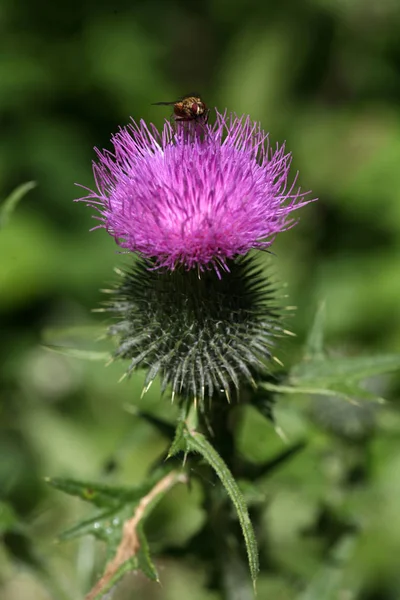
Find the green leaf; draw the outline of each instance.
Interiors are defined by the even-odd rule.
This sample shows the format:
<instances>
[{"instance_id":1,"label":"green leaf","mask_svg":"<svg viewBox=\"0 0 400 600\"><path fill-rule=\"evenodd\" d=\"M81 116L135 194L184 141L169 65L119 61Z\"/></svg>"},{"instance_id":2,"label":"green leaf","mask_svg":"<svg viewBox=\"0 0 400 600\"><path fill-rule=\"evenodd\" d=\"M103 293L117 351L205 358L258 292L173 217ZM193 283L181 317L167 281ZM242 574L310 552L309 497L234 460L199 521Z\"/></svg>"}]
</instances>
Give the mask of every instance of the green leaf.
<instances>
[{"instance_id":1,"label":"green leaf","mask_svg":"<svg viewBox=\"0 0 400 600\"><path fill-rule=\"evenodd\" d=\"M6 226L9 220L12 213L22 198L31 190L36 187L36 183L32 181L23 184L16 188L9 196L0 206L0 229Z\"/></svg>"},{"instance_id":2,"label":"green leaf","mask_svg":"<svg viewBox=\"0 0 400 600\"><path fill-rule=\"evenodd\" d=\"M325 304L323 301L318 308L315 316L314 321L308 336L305 347L305 359L313 358L315 359L324 357L324 336L325 312Z\"/></svg>"},{"instance_id":3,"label":"green leaf","mask_svg":"<svg viewBox=\"0 0 400 600\"><path fill-rule=\"evenodd\" d=\"M360 387L358 384L350 382L345 382L339 383L340 382L330 385L330 390L336 393L337 396L344 398L355 404L359 404L360 400L372 401L380 403L385 403L385 399L376 394L375 393Z\"/></svg>"},{"instance_id":4,"label":"green leaf","mask_svg":"<svg viewBox=\"0 0 400 600\"><path fill-rule=\"evenodd\" d=\"M370 400L382 403L385 399L357 385L358 381L377 375L400 369L400 354L385 355L358 357L349 357L329 358L302 362L294 367L291 371L286 385L264 382L260 385L268 391L286 394L305 394L316 395L339 396L354 403L358 400Z\"/></svg>"},{"instance_id":5,"label":"green leaf","mask_svg":"<svg viewBox=\"0 0 400 600\"><path fill-rule=\"evenodd\" d=\"M53 487L70 495L76 496L99 507L116 508L126 503L138 502L143 496L147 494L154 484L155 477L142 485L133 487L118 487L66 478L47 478L46 481ZM160 478L158 473L156 481Z\"/></svg>"},{"instance_id":6,"label":"green leaf","mask_svg":"<svg viewBox=\"0 0 400 600\"><path fill-rule=\"evenodd\" d=\"M314 387L313 385L305 386L292 386L288 385L272 384L268 382L264 382L260 385L265 389L269 391L274 392L285 394L307 394L330 395L337 395L336 391L322 387Z\"/></svg>"},{"instance_id":7,"label":"green leaf","mask_svg":"<svg viewBox=\"0 0 400 600\"><path fill-rule=\"evenodd\" d=\"M400 354L390 354L385 355L354 357L339 357L303 362L295 366L290 373L290 381L292 385L298 386L302 386L310 384L314 386L329 387L330 384L341 383L344 381L358 381L376 375L391 371L394 371L400 368Z\"/></svg>"},{"instance_id":8,"label":"green leaf","mask_svg":"<svg viewBox=\"0 0 400 600\"><path fill-rule=\"evenodd\" d=\"M100 598L118 582L127 571L139 568L150 580L159 581L157 572L150 555L148 543L143 530L143 523L157 504L174 485L188 481L185 472L164 467L152 476L144 485L130 488L113 487L100 484L83 482L70 479L53 478L47 481L54 487L72 495L78 496L98 506L106 506L107 510L99 513L88 519L84 520L65 531L58 537L61 542L89 534L106 543L107 551L107 566L103 575L86 597L91 599Z\"/></svg>"},{"instance_id":9,"label":"green leaf","mask_svg":"<svg viewBox=\"0 0 400 600\"><path fill-rule=\"evenodd\" d=\"M143 525L139 524L137 528L137 533L140 545L137 555L138 561L138 565L146 577L153 581L159 582L159 579L157 571L151 558L150 553L148 542L143 530Z\"/></svg>"},{"instance_id":10,"label":"green leaf","mask_svg":"<svg viewBox=\"0 0 400 600\"><path fill-rule=\"evenodd\" d=\"M284 394L295 394L316 395L337 397L338 396L350 402L355 403L359 400L367 400L381 403L385 403L385 399L354 384L342 383L338 383L332 384L328 387L322 387L314 386L311 384L307 386L294 386L276 385L268 383L263 383L262 386L269 391Z\"/></svg>"},{"instance_id":11,"label":"green leaf","mask_svg":"<svg viewBox=\"0 0 400 600\"><path fill-rule=\"evenodd\" d=\"M68 541L86 535L92 535L98 539L107 543L109 552L115 548L121 536L121 524L124 520L122 514L122 508L118 507L104 511L88 519L82 521L61 533L58 537L60 542Z\"/></svg>"},{"instance_id":12,"label":"green leaf","mask_svg":"<svg viewBox=\"0 0 400 600\"><path fill-rule=\"evenodd\" d=\"M92 361L106 361L111 360L112 356L109 352L92 351L69 347L65 346L51 345L43 345L42 347L49 351L53 352L74 358L82 359Z\"/></svg>"},{"instance_id":13,"label":"green leaf","mask_svg":"<svg viewBox=\"0 0 400 600\"><path fill-rule=\"evenodd\" d=\"M246 503L240 490L228 467L214 448L201 433L185 429L184 434L186 441L188 450L199 453L210 465L214 469L236 509L245 541L249 564L250 571L254 588L259 568L257 544L255 534L250 520Z\"/></svg>"}]
</instances>

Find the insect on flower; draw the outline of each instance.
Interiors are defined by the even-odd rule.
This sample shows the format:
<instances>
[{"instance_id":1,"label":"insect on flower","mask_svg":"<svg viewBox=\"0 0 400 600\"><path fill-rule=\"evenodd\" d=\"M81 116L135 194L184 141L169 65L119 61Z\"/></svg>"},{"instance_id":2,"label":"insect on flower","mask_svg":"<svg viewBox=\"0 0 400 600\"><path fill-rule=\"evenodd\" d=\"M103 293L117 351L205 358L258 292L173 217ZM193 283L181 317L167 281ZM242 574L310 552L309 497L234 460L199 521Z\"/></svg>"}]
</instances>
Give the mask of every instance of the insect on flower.
<instances>
[{"instance_id":1,"label":"insect on flower","mask_svg":"<svg viewBox=\"0 0 400 600\"><path fill-rule=\"evenodd\" d=\"M158 102L153 105L169 105L173 106L173 116L176 121L199 121L206 123L208 119L209 110L201 98L197 95L187 95L175 101L169 102Z\"/></svg>"}]
</instances>

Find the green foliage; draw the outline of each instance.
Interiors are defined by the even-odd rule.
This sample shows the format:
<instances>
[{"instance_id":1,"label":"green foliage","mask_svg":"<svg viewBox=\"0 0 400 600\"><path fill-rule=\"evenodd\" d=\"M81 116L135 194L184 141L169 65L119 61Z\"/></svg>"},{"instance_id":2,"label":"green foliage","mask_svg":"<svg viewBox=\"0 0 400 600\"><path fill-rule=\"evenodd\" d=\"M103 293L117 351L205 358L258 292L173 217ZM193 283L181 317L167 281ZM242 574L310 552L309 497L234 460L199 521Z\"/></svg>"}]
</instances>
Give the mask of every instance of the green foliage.
<instances>
[{"instance_id":1,"label":"green foliage","mask_svg":"<svg viewBox=\"0 0 400 600\"><path fill-rule=\"evenodd\" d=\"M180 452L184 452L186 457L191 452L200 454L216 473L234 506L241 526L246 546L251 577L252 578L254 589L259 568L257 543L245 500L231 472L217 451L208 441L204 435L187 427L185 422L181 420L178 425L175 438L174 439L168 455L171 457Z\"/></svg>"},{"instance_id":2,"label":"green foliage","mask_svg":"<svg viewBox=\"0 0 400 600\"><path fill-rule=\"evenodd\" d=\"M188 451L197 452L210 464L217 474L236 510L243 534L246 546L250 571L254 588L255 588L259 567L257 542L248 512L247 506L243 496L236 482L228 468L218 453L201 433L187 430L184 433Z\"/></svg>"},{"instance_id":3,"label":"green foliage","mask_svg":"<svg viewBox=\"0 0 400 600\"><path fill-rule=\"evenodd\" d=\"M116 501L114 508L108 509L78 523L66 530L60 533L58 537L60 541L68 541L84 535L92 535L107 544L107 554L110 558L116 550L121 537L121 524L130 516L128 513L130 507Z\"/></svg>"},{"instance_id":4,"label":"green foliage","mask_svg":"<svg viewBox=\"0 0 400 600\"><path fill-rule=\"evenodd\" d=\"M0 597L5 600L81 599L100 569L87 539L53 546L54 534L72 522L88 519L87 505L43 485L43 476L56 473L88 482L99 479L119 488L128 482L135 486L164 459L177 411L165 398L160 402L158 380L141 400L144 377L140 371L119 385L123 365L101 366L114 349L90 342L91 334L46 334L72 326L105 330L110 324L103 314L89 314L103 300L99 288L114 286L113 266L126 262L104 231L87 232L95 223L84 206L73 204L75 180L93 186L90 164L94 146L109 148L109 135L132 116L161 125L170 112L151 104L198 88L209 105L252 115L270 134L271 145L286 139L302 184L321 200L303 211L300 225L275 240L272 257L279 280L288 283L289 302L298 308L287 326L298 336L276 347L276 354L288 367L295 367L317 303L326 299L326 346L322 351L318 330L299 367L258 388L265 414L245 405L232 413L235 442L251 483L237 473L250 510L260 549L259 599L297 600L302 594L389 600L400 597L398 566L400 463L399 374L365 376L376 356L385 355L374 372L395 368L400 345L399 276L400 220L399 184L400 136L398 67L400 12L395 0L369 1L252 2L219 0L194 5L179 2L50 3L3 0L0 7L3 51L0 56L2 134L0 141L0 206L18 184L32 178L39 184L13 211L0 233L1 382L0 387L0 490L6 506L0 548ZM170 600L190 595L193 600L220 600L215 587L215 554L207 563L204 554L207 536L202 536L203 500L194 483L192 492L171 492L145 522L150 549L167 557L160 575L162 588L132 578L128 592L118 588L114 599ZM65 590L48 587L36 567L19 559L27 547L12 527L19 526ZM355 413L366 408L374 407L374 426L358 438L342 435ZM344 527L355 527L354 545L344 559L332 563ZM75 359L64 347L78 350L100 361ZM196 463L197 479L214 487L209 475ZM228 551L224 549L239 579L245 571ZM123 406L134 403L146 417L128 415ZM170 425L167 435L152 425L157 421ZM274 425L286 434L288 445L274 433ZM42 344L59 347L55 353L42 349ZM335 379L344 369L347 382ZM199 557L194 566L185 556Z\"/></svg>"},{"instance_id":5,"label":"green foliage","mask_svg":"<svg viewBox=\"0 0 400 600\"><path fill-rule=\"evenodd\" d=\"M363 399L377 399L375 395L358 387L358 381L394 370L400 366L400 356L394 355L354 358L328 357L324 347L324 318L322 306L318 311L306 342L302 360L287 373L287 385L264 382L263 387L270 392L284 393L305 393L313 395L340 397L359 402ZM117 556L122 544L121 533L134 509L138 507L160 482L160 473L157 472L140 487L124 488L68 479L48 479L52 486L71 495L75 495L106 510L76 525L61 535L61 540L69 540L89 533L107 543L107 557ZM259 570L259 558L256 536L250 519L245 497L253 504L258 505L256 486L248 485L244 496L231 472L217 450L204 435L190 424L196 416L188 413L184 406L174 434L171 426L162 420L137 410L136 414L147 421L172 441L167 458L183 453L185 465L191 454L199 454L215 472L235 508L245 542L250 572L254 588ZM128 559L119 562L117 566L101 585L104 590L117 583L127 570L141 569L149 578L158 581L158 576L151 558L148 543L142 528L142 520L134 525L139 545ZM322 589L327 599L340 592L342 585L341 571L336 567L324 566L298 598L301 600L310 600L321 596ZM247 481L256 481L261 477L270 475L273 469L283 465L305 447L304 442L299 442L258 467L243 462L242 472ZM266 418L273 418L272 403L266 411L255 395L254 404ZM343 545L341 538L347 539L347 526L343 523L343 534L337 542L340 549ZM341 558L346 562L348 553L340 552ZM98 597L95 586L92 598ZM334 420L336 407L332 404Z\"/></svg>"},{"instance_id":6,"label":"green foliage","mask_svg":"<svg viewBox=\"0 0 400 600\"><path fill-rule=\"evenodd\" d=\"M359 386L359 382L372 377L400 369L400 354L395 354L367 356L327 356L323 348L323 331L324 325L323 308L317 312L315 320L303 352L303 359L290 370L288 377L284 384L263 383L263 387L269 391L293 394L311 394L333 396L339 396L351 401L356 401L357 398L367 400L384 401L381 397Z\"/></svg>"},{"instance_id":7,"label":"green foliage","mask_svg":"<svg viewBox=\"0 0 400 600\"><path fill-rule=\"evenodd\" d=\"M137 530L139 545L138 556L137 554L138 562L138 566L146 577L152 581L159 582L159 577L156 569L150 555L150 551L148 543L141 524L139 524Z\"/></svg>"},{"instance_id":8,"label":"green foliage","mask_svg":"<svg viewBox=\"0 0 400 600\"><path fill-rule=\"evenodd\" d=\"M85 519L62 533L59 537L60 541L68 541L89 534L106 543L108 565L103 576L88 595L90 599L100 598L107 591L117 584L127 571L139 570L152 581L159 581L157 571L151 558L148 542L144 532L143 525L163 496L177 483L186 481L185 475L164 468L148 478L142 486L129 487L124 488L70 479L54 478L46 480L51 486L69 495L77 496L98 508L107 508L89 519Z\"/></svg>"},{"instance_id":9,"label":"green foliage","mask_svg":"<svg viewBox=\"0 0 400 600\"><path fill-rule=\"evenodd\" d=\"M82 499L91 503L98 507L111 507L120 506L126 503L133 502L137 502L153 487L154 483L150 480L141 486L131 488L125 487L119 487L97 484L99 483L77 481L73 479L53 478L48 478L47 482L53 487L70 495L78 496Z\"/></svg>"}]
</instances>

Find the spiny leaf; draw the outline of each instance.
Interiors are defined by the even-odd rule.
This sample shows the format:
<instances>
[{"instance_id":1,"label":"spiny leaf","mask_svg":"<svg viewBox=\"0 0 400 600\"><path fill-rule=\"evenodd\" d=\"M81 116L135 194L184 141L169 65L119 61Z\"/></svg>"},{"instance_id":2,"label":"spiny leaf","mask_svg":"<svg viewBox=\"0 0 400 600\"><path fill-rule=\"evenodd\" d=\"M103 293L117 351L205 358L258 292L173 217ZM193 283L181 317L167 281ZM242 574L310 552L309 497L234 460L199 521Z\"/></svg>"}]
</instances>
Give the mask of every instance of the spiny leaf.
<instances>
[{"instance_id":1,"label":"spiny leaf","mask_svg":"<svg viewBox=\"0 0 400 600\"><path fill-rule=\"evenodd\" d=\"M114 546L116 537L120 539L122 523L123 522L122 507L110 509L97 514L91 518L83 520L67 530L61 533L58 538L60 542L68 541L84 535L92 535L98 539L107 542L108 546Z\"/></svg>"},{"instance_id":2,"label":"spiny leaf","mask_svg":"<svg viewBox=\"0 0 400 600\"><path fill-rule=\"evenodd\" d=\"M154 478L142 485L133 487L118 487L66 478L47 478L46 481L53 487L70 495L76 496L99 507L115 508L125 503L137 502L151 489L154 484ZM156 478L159 479L159 473Z\"/></svg>"},{"instance_id":3,"label":"spiny leaf","mask_svg":"<svg viewBox=\"0 0 400 600\"><path fill-rule=\"evenodd\" d=\"M119 542L113 553L113 557L107 565L104 574L86 596L86 600L94 600L101 597L108 590L115 585L128 570L140 568L150 579L158 581L158 575L150 557L147 541L141 528L144 521L158 503L172 487L178 483L183 483L187 481L186 475L181 471L171 471L163 477L141 498L132 511L128 519L125 513L125 518L121 520L120 529L121 534Z\"/></svg>"},{"instance_id":4,"label":"spiny leaf","mask_svg":"<svg viewBox=\"0 0 400 600\"><path fill-rule=\"evenodd\" d=\"M0 229L4 227L8 222L12 213L22 198L31 190L36 186L36 182L31 181L23 184L16 188L0 206Z\"/></svg>"},{"instance_id":5,"label":"spiny leaf","mask_svg":"<svg viewBox=\"0 0 400 600\"><path fill-rule=\"evenodd\" d=\"M74 358L82 359L92 361L107 361L111 359L111 354L107 352L93 351L86 350L64 346L52 345L43 345L42 347L49 351L53 352Z\"/></svg>"},{"instance_id":6,"label":"spiny leaf","mask_svg":"<svg viewBox=\"0 0 400 600\"><path fill-rule=\"evenodd\" d=\"M314 386L312 382L308 385L288 385L272 384L268 382L265 382L260 385L269 391L284 394L304 394L309 395L338 396L350 402L356 403L358 399L369 400L380 403L384 402L384 399L358 386L345 383L338 383L332 384L328 387L324 387Z\"/></svg>"},{"instance_id":7,"label":"spiny leaf","mask_svg":"<svg viewBox=\"0 0 400 600\"><path fill-rule=\"evenodd\" d=\"M400 368L400 354L389 354L387 355L366 356L358 357L339 357L303 362L295 366L290 373L290 381L292 385L312 386L329 387L330 384L341 383L344 381L358 381L376 375L396 370Z\"/></svg>"},{"instance_id":8,"label":"spiny leaf","mask_svg":"<svg viewBox=\"0 0 400 600\"><path fill-rule=\"evenodd\" d=\"M143 526L140 522L136 530L140 544L139 549L137 554L139 567L142 571L150 580L158 582L159 580L158 574L150 555L150 552L148 542L143 530Z\"/></svg>"},{"instance_id":9,"label":"spiny leaf","mask_svg":"<svg viewBox=\"0 0 400 600\"><path fill-rule=\"evenodd\" d=\"M201 433L185 429L184 434L187 442L187 446L190 451L199 453L210 465L216 472L233 504L237 512L245 541L249 564L250 571L254 588L259 568L257 544L255 534L249 516L246 503L240 490L228 467L214 448Z\"/></svg>"},{"instance_id":10,"label":"spiny leaf","mask_svg":"<svg viewBox=\"0 0 400 600\"><path fill-rule=\"evenodd\" d=\"M339 383L340 382L333 384L329 387L332 391L337 393L337 396L350 400L353 404L359 404L359 401L363 400L381 403L385 403L385 399L370 391L361 387L355 383L349 382L345 382Z\"/></svg>"}]
</instances>

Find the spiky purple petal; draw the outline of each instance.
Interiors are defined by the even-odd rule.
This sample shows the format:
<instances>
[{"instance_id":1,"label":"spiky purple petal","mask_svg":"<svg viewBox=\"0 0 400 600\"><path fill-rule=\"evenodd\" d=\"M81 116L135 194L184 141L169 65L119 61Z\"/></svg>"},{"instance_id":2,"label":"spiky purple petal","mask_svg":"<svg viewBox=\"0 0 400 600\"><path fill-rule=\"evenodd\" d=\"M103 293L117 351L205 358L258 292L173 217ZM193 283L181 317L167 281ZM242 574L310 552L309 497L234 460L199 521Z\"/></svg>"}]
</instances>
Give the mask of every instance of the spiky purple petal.
<instances>
[{"instance_id":1,"label":"spiky purple petal","mask_svg":"<svg viewBox=\"0 0 400 600\"><path fill-rule=\"evenodd\" d=\"M156 265L173 269L180 264L188 268L226 268L226 261L240 255L245 255L251 248L268 248L277 234L295 224L292 212L308 203L305 193L295 188L295 182L289 185L290 154L286 153L284 145L271 150L266 133L248 117L228 116L217 111L216 123L212 125L186 124L184 128L176 124L177 130L167 121L161 133L153 126L148 127L143 120L138 124L133 122L112 137L114 152L96 150L99 160L92 165L97 189L81 199L99 211L101 224L116 240L119 246L154 260Z\"/></svg>"}]
</instances>

